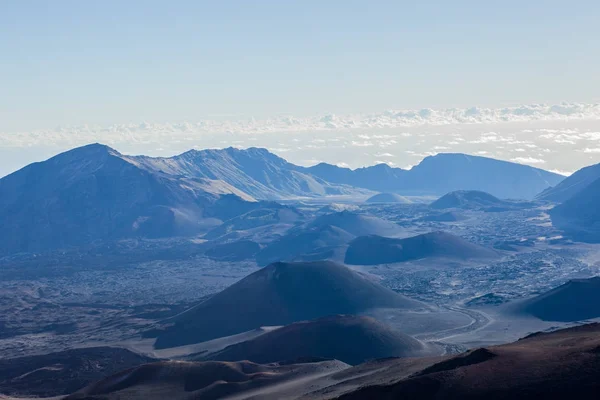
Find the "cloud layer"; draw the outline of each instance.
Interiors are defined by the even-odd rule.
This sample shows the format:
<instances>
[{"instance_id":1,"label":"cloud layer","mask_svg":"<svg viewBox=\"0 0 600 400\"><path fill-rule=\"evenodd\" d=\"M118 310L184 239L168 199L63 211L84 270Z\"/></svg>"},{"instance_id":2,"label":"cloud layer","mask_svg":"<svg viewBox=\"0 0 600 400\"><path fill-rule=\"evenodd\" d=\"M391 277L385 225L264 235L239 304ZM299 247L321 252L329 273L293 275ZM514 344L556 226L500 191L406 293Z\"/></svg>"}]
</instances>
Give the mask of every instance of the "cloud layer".
<instances>
[{"instance_id":1,"label":"cloud layer","mask_svg":"<svg viewBox=\"0 0 600 400\"><path fill-rule=\"evenodd\" d=\"M38 161L70 148L94 142L101 142L129 154L146 154L156 156L170 156L193 148L264 147L295 163L309 165L322 161L354 168L379 163L406 168L416 164L424 157L443 152L461 152L517 162L568 173L584 166L600 161L600 104L567 103L558 105L527 105L500 109L478 108L463 109L386 111L379 113L338 116L330 115L300 118L284 116L261 120L206 120L193 123L153 123L123 124L107 126L74 126L41 131L0 133L0 177L31 162Z\"/></svg>"}]
</instances>

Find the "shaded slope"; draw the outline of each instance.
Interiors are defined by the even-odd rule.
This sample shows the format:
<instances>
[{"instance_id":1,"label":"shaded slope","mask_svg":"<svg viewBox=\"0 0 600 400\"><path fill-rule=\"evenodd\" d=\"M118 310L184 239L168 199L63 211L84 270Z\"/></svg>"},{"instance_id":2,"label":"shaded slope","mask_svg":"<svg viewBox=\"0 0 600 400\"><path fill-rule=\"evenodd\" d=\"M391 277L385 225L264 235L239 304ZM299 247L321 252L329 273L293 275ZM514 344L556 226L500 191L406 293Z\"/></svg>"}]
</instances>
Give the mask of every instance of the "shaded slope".
<instances>
[{"instance_id":1,"label":"shaded slope","mask_svg":"<svg viewBox=\"0 0 600 400\"><path fill-rule=\"evenodd\" d=\"M600 204L600 179L598 179L566 201L550 210L550 215L554 226L564 231L568 235L577 240L589 242L600 242L600 207L597 206Z\"/></svg>"},{"instance_id":2,"label":"shaded slope","mask_svg":"<svg viewBox=\"0 0 600 400\"><path fill-rule=\"evenodd\" d=\"M583 190L592 183L600 178L600 164L596 164L581 169L567 177L558 184L542 192L536 196L536 199L561 203L571 198Z\"/></svg>"},{"instance_id":3,"label":"shaded slope","mask_svg":"<svg viewBox=\"0 0 600 400\"><path fill-rule=\"evenodd\" d=\"M243 332L262 326L286 325L293 322L312 319L333 314L355 314L368 309L378 307L420 308L421 304L398 294L373 282L344 266L330 262L285 263L279 262L270 265L250 275L216 295L178 316L173 320L174 324L158 337L155 347L163 348L199 342Z\"/></svg>"},{"instance_id":4,"label":"shaded slope","mask_svg":"<svg viewBox=\"0 0 600 400\"><path fill-rule=\"evenodd\" d=\"M32 164L0 180L0 217L3 227L0 237L0 252L36 251L85 244L95 240L111 240L132 237L164 237L196 234L217 223L210 218L218 217L219 211L215 204L222 195L231 194L235 197L251 198L224 182L202 179L183 178L150 171L128 161L125 156L105 146L94 144L75 149L58 155L44 162Z\"/></svg>"},{"instance_id":5,"label":"shaded slope","mask_svg":"<svg viewBox=\"0 0 600 400\"><path fill-rule=\"evenodd\" d=\"M95 347L70 350L50 354L9 359L0 359L0 393L13 396L34 396L45 397L68 394L80 389L91 382L126 369L153 361L150 358L136 354L124 349L107 347Z\"/></svg>"},{"instance_id":6,"label":"shaded slope","mask_svg":"<svg viewBox=\"0 0 600 400\"><path fill-rule=\"evenodd\" d=\"M394 331L370 317L346 315L337 315L310 321L298 322L270 332L251 340L230 346L219 352L211 355L210 359L223 361L248 360L259 363L269 363L278 361L293 360L305 357L315 357L339 360L349 364L357 364L370 359L389 357L415 356L424 350L424 346L418 341L407 335Z\"/></svg>"},{"instance_id":7,"label":"shaded slope","mask_svg":"<svg viewBox=\"0 0 600 400\"><path fill-rule=\"evenodd\" d=\"M468 259L492 257L496 255L494 251L469 242L461 238L445 232L433 232L403 239L388 238L374 235L359 237L351 242L347 250L344 262L348 264L361 265L371 265L402 262L413 260L436 257L441 257L461 259Z\"/></svg>"},{"instance_id":8,"label":"shaded slope","mask_svg":"<svg viewBox=\"0 0 600 400\"><path fill-rule=\"evenodd\" d=\"M246 361L232 362L218 362L214 361L198 362L165 361L144 365L124 371L92 384L65 399L70 400L80 399L135 400L192 399L215 400L290 381L299 378L304 379L343 370L349 366L338 361L324 361L285 365L261 365Z\"/></svg>"},{"instance_id":9,"label":"shaded slope","mask_svg":"<svg viewBox=\"0 0 600 400\"><path fill-rule=\"evenodd\" d=\"M596 324L542 334L537 334L510 344L475 350L439 362L401 379L378 380L377 375L384 371L370 375L371 382L362 382L363 387L342 395L339 399L393 399L404 398L433 399L532 399L536 398L555 399L569 398L586 399L596 398L600 389L600 381L596 378L600 372L600 327ZM346 370L343 374L352 374L352 370Z\"/></svg>"},{"instance_id":10,"label":"shaded slope","mask_svg":"<svg viewBox=\"0 0 600 400\"><path fill-rule=\"evenodd\" d=\"M517 305L515 311L534 316L543 320L568 322L577 321L600 317L600 276L588 279L582 279L572 280L556 288Z\"/></svg>"}]
</instances>

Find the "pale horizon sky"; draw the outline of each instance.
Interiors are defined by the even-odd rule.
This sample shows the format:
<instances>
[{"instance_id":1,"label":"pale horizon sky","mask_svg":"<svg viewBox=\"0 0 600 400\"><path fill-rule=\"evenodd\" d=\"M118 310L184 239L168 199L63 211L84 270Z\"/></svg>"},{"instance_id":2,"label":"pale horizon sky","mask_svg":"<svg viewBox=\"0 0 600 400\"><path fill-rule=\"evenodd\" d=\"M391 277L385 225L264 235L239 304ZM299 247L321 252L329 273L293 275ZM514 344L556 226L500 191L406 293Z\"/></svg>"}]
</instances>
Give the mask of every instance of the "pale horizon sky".
<instances>
[{"instance_id":1,"label":"pale horizon sky","mask_svg":"<svg viewBox=\"0 0 600 400\"><path fill-rule=\"evenodd\" d=\"M597 41L600 36L600 3L596 1L565 1L545 0L489 2L473 1L276 1L139 1L20 0L0 3L0 74L2 93L0 100L0 132L19 132L67 125L194 121L232 116L265 118L282 114L296 115L369 113L389 109L493 107L538 103L582 102L591 103L600 101L599 51Z\"/></svg>"},{"instance_id":2,"label":"pale horizon sky","mask_svg":"<svg viewBox=\"0 0 600 400\"><path fill-rule=\"evenodd\" d=\"M356 167L382 162L401 167L412 166L426 154L454 151L485 155L567 173L600 160L600 85L598 39L600 35L600 2L590 0L564 1L544 0L489 2L459 0L455 1L311 0L203 1L109 0L100 2L69 0L21 0L0 2L0 177L26 165L79 145L99 141L126 152L166 156L193 148L261 145L300 165L323 161Z\"/></svg>"}]
</instances>

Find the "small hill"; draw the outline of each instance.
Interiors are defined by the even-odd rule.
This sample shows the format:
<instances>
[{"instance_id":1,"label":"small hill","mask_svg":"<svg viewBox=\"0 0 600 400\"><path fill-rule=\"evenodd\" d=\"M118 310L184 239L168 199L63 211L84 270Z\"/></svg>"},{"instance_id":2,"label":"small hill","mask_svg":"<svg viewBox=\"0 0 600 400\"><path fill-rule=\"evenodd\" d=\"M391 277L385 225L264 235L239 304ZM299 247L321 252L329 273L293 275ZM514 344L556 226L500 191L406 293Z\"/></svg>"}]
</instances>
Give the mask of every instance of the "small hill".
<instances>
[{"instance_id":1,"label":"small hill","mask_svg":"<svg viewBox=\"0 0 600 400\"><path fill-rule=\"evenodd\" d=\"M582 279L572 280L556 288L516 305L516 312L531 315L546 321L556 321L567 322L580 321L588 319L600 317L600 276L588 279Z\"/></svg>"},{"instance_id":2,"label":"small hill","mask_svg":"<svg viewBox=\"0 0 600 400\"><path fill-rule=\"evenodd\" d=\"M205 255L213 260L222 261L240 261L252 258L260 251L260 246L255 242L247 240L242 240L233 242L215 245L215 246L206 251Z\"/></svg>"},{"instance_id":3,"label":"small hill","mask_svg":"<svg viewBox=\"0 0 600 400\"><path fill-rule=\"evenodd\" d=\"M365 203L389 203L408 204L413 203L409 199L405 197L395 193L379 193L367 199Z\"/></svg>"},{"instance_id":4,"label":"small hill","mask_svg":"<svg viewBox=\"0 0 600 400\"><path fill-rule=\"evenodd\" d=\"M421 304L396 293L374 282L344 266L331 262L315 262L289 263L277 262L257 271L212 297L171 320L173 324L160 334L155 345L159 349L201 342L220 337L233 335L263 326L275 326L337 314L355 314L371 308L384 307L411 309L422 308Z\"/></svg>"},{"instance_id":5,"label":"small hill","mask_svg":"<svg viewBox=\"0 0 600 400\"><path fill-rule=\"evenodd\" d=\"M293 231L274 241L269 244L257 254L256 258L258 265L265 265L279 261L292 261L299 257L318 253L320 254L331 249L346 245L355 237L342 229L334 226L327 225L322 227L314 227L306 229L302 228Z\"/></svg>"},{"instance_id":6,"label":"small hill","mask_svg":"<svg viewBox=\"0 0 600 400\"><path fill-rule=\"evenodd\" d=\"M226 221L222 224L211 230L204 235L204 239L216 239L234 232L250 230L255 228L277 224L294 224L303 217L299 211L292 207L280 205L272 202L267 202L264 206L252 210L248 212L230 219Z\"/></svg>"},{"instance_id":7,"label":"small hill","mask_svg":"<svg viewBox=\"0 0 600 400\"><path fill-rule=\"evenodd\" d=\"M469 242L461 238L445 232L433 232L403 239L388 238L374 235L359 237L351 242L347 250L344 262L353 265L373 265L389 263L395 263L427 258L440 257L462 259L489 258L497 255L494 251Z\"/></svg>"},{"instance_id":8,"label":"small hill","mask_svg":"<svg viewBox=\"0 0 600 400\"><path fill-rule=\"evenodd\" d=\"M419 355L423 352L424 347L422 343L411 337L393 330L370 317L346 315L336 315L309 321L298 322L275 330L248 341L232 345L217 353L211 355L209 359L224 361L247 360L259 363L267 363L311 357L334 359L353 365L372 359L388 357L403 357Z\"/></svg>"},{"instance_id":9,"label":"small hill","mask_svg":"<svg viewBox=\"0 0 600 400\"><path fill-rule=\"evenodd\" d=\"M397 224L374 216L356 213L349 211L344 211L333 213L320 216L307 225L308 228L322 228L328 226L332 226L337 227L355 236L370 235L375 234L385 236L392 236L402 231L402 230Z\"/></svg>"},{"instance_id":10,"label":"small hill","mask_svg":"<svg viewBox=\"0 0 600 400\"><path fill-rule=\"evenodd\" d=\"M101 347L76 349L36 356L31 356L8 359L0 359L0 393L11 396L20 397L46 397L70 394L93 381L129 368L153 361L152 359L121 348Z\"/></svg>"},{"instance_id":11,"label":"small hill","mask_svg":"<svg viewBox=\"0 0 600 400\"><path fill-rule=\"evenodd\" d=\"M345 369L349 366L339 361L310 360L309 362L281 365L262 365L246 361L230 362L218 362L214 361L200 362L166 361L147 364L109 376L78 391L64 400L100 399L107 400L144 400L189 399L216 400L246 393L250 395L267 386L287 383L294 384L295 380L317 378L326 373L334 373ZM273 398L283 398L278 395Z\"/></svg>"},{"instance_id":12,"label":"small hill","mask_svg":"<svg viewBox=\"0 0 600 400\"><path fill-rule=\"evenodd\" d=\"M552 187L545 190L536 196L536 199L561 203L565 202L579 193L595 181L600 179L600 164L596 164L581 169L567 177L555 186Z\"/></svg>"},{"instance_id":13,"label":"small hill","mask_svg":"<svg viewBox=\"0 0 600 400\"><path fill-rule=\"evenodd\" d=\"M448 193L429 205L434 209L443 209L456 208L468 210L501 211L530 207L533 204L526 202L520 202L501 200L490 194L485 192L472 190L461 190Z\"/></svg>"}]
</instances>

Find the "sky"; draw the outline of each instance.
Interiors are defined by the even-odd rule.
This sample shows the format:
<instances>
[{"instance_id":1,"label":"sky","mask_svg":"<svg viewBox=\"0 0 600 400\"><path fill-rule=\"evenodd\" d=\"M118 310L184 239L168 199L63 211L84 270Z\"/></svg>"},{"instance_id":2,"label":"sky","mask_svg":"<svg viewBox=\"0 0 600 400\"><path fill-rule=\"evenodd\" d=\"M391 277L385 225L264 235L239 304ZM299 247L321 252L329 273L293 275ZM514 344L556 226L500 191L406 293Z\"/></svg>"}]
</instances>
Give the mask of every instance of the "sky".
<instances>
[{"instance_id":1,"label":"sky","mask_svg":"<svg viewBox=\"0 0 600 400\"><path fill-rule=\"evenodd\" d=\"M355 1L351 0L159 1L113 1L22 0L0 2L0 176L36 159L89 139L85 126L93 126L99 141L110 127L146 124L168 126L209 121L189 144L200 147L225 140L202 141L203 136L220 133L229 121L263 121L252 135L282 116L309 118L380 114L388 110L515 109L524 105L573 103L593 106L600 102L600 54L598 50L600 2L543 0L490 2L482 1ZM127 133L120 132L119 146L134 153L140 138L127 142ZM287 130L269 130L273 138L264 145L273 149ZM314 125L302 126L310 138L316 131ZM570 166L554 164L550 167L574 169L577 163ZM364 157L364 164L378 161ZM390 161L400 165L409 161ZM309 154L304 159L317 159Z\"/></svg>"}]
</instances>

